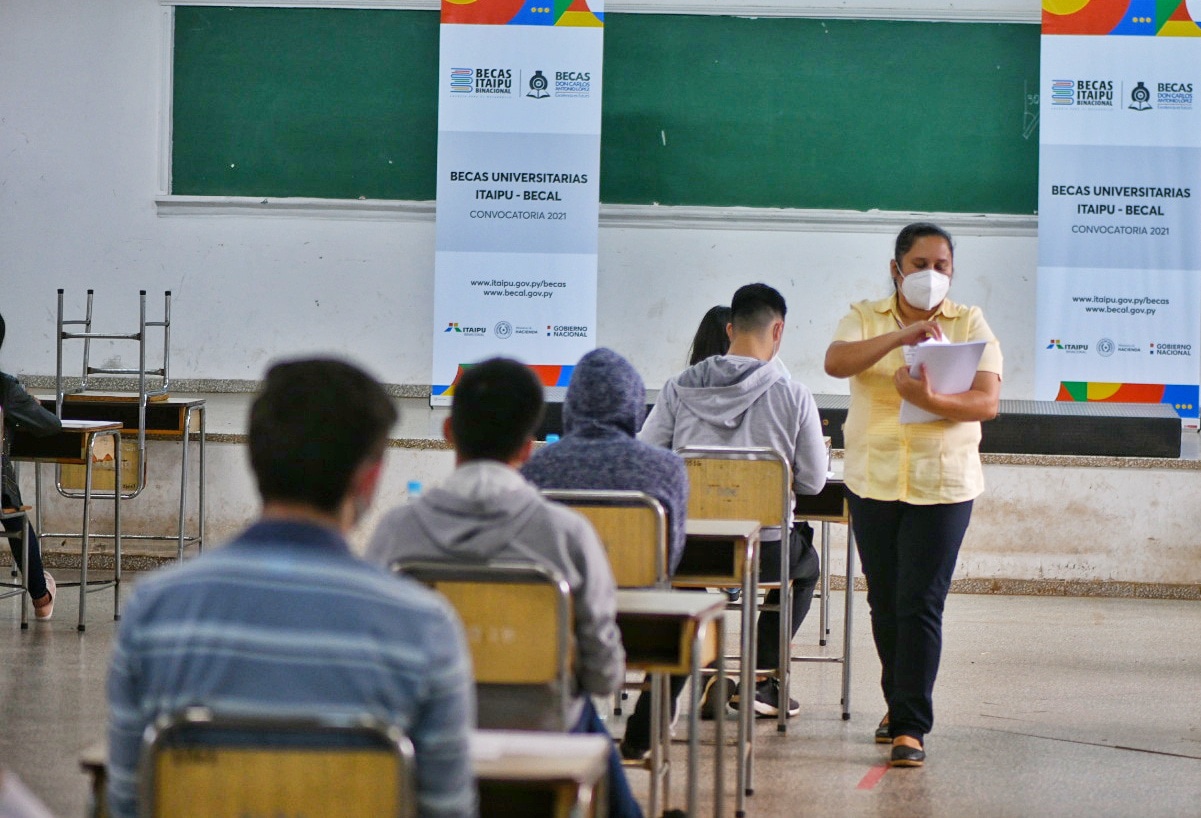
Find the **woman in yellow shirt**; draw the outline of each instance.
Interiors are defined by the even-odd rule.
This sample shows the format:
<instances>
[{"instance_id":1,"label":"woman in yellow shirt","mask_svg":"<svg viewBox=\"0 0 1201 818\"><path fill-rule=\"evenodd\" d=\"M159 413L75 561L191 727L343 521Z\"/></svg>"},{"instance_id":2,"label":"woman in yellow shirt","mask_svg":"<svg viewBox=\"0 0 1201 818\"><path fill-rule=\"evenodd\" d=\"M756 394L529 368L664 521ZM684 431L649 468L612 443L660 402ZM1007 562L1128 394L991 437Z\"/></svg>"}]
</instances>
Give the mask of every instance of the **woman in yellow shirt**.
<instances>
[{"instance_id":1,"label":"woman in yellow shirt","mask_svg":"<svg viewBox=\"0 0 1201 818\"><path fill-rule=\"evenodd\" d=\"M940 658L942 613L961 542L969 522L973 500L984 488L979 454L980 422L995 417L998 407L1002 366L1000 347L978 308L959 305L945 298L954 275L952 238L935 224L917 223L905 227L897 237L890 272L896 292L885 300L857 302L841 321L824 359L828 375L850 379L851 403L845 426L845 476L852 523L866 580L874 639L882 667L882 688L889 709L876 732L876 741L892 744L890 765L912 767L925 763L924 738L933 725L932 692ZM919 378L911 377L905 360L915 345L929 339L988 341L969 390L958 394L934 394L923 369ZM901 399L944 418L927 423L899 424Z\"/></svg>"}]
</instances>

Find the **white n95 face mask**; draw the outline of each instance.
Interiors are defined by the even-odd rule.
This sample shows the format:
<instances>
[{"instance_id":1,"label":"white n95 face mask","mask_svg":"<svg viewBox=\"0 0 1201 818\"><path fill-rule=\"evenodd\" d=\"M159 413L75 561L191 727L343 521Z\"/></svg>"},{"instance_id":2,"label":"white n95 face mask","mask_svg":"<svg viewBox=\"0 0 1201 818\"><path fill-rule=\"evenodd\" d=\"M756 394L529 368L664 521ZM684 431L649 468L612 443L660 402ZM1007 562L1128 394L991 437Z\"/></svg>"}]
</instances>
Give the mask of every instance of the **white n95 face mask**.
<instances>
[{"instance_id":1,"label":"white n95 face mask","mask_svg":"<svg viewBox=\"0 0 1201 818\"><path fill-rule=\"evenodd\" d=\"M901 283L901 293L909 304L920 310L931 310L944 300L949 290L951 281L950 277L933 269L927 269L903 276Z\"/></svg>"}]
</instances>

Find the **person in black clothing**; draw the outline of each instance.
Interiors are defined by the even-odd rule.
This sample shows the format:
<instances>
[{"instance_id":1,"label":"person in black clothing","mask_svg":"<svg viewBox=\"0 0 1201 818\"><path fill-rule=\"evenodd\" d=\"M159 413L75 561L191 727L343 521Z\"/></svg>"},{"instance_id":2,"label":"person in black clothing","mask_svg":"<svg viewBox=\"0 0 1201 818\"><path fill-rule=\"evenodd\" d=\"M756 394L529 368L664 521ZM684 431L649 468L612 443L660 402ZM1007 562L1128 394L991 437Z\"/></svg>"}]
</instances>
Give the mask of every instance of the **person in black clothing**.
<instances>
[{"instance_id":1,"label":"person in black clothing","mask_svg":"<svg viewBox=\"0 0 1201 818\"><path fill-rule=\"evenodd\" d=\"M3 410L5 448L2 457L2 503L4 509L21 508L22 501L14 467L8 455L11 434L16 430L37 436L45 436L61 431L61 421L56 415L44 409L36 399L25 391L16 378L0 371L0 406ZM8 539L16 566L25 570L28 589L33 603L35 619L41 621L50 620L53 611L55 587L54 578L43 570L39 541L34 531L29 528L29 566L22 566L20 539ZM15 518L2 521L6 530L15 533L21 530L21 520ZM5 335L5 320L0 315L0 348Z\"/></svg>"}]
</instances>

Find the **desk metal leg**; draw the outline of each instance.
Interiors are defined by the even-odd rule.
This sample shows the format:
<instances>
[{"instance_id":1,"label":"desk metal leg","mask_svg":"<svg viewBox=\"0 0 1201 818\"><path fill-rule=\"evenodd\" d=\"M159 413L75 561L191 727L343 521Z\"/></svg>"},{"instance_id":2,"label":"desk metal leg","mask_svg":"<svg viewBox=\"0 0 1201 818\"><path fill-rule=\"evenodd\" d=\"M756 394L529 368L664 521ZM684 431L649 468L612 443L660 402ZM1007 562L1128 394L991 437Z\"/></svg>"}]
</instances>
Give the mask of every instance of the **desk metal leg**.
<instances>
[{"instance_id":1,"label":"desk metal leg","mask_svg":"<svg viewBox=\"0 0 1201 818\"><path fill-rule=\"evenodd\" d=\"M821 525L820 582L820 607L819 646L826 646L830 632L829 619L830 569L829 563L830 557L830 531L831 527L829 521L823 521Z\"/></svg>"},{"instance_id":2,"label":"desk metal leg","mask_svg":"<svg viewBox=\"0 0 1201 818\"><path fill-rule=\"evenodd\" d=\"M198 434L199 438L198 449L198 507L197 550L198 554L202 551L204 542L206 510L205 489L206 428L207 407L203 405L198 408L200 421Z\"/></svg>"},{"instance_id":3,"label":"desk metal leg","mask_svg":"<svg viewBox=\"0 0 1201 818\"><path fill-rule=\"evenodd\" d=\"M759 570L758 549L756 545L749 569L744 573L743 588L741 633L742 651L740 702L738 725L738 790L736 794L736 817L741 818L746 815L745 802L746 796L753 795L754 753L753 706L746 706L754 699L754 671L757 664L757 646L754 623L758 589L758 574Z\"/></svg>"},{"instance_id":4,"label":"desk metal leg","mask_svg":"<svg viewBox=\"0 0 1201 818\"><path fill-rule=\"evenodd\" d=\"M851 660L854 589L855 561L856 549L852 527L848 518L847 531L846 579L844 622L844 634L842 680L842 720L850 720L851 692Z\"/></svg>"},{"instance_id":5,"label":"desk metal leg","mask_svg":"<svg viewBox=\"0 0 1201 818\"><path fill-rule=\"evenodd\" d=\"M85 476L81 541L80 591L79 609L77 629L81 632L85 630L85 622L89 560L91 503L95 436L91 437L86 452ZM122 453L119 441L115 450L114 460L118 468ZM120 495L121 483L115 482L114 494Z\"/></svg>"},{"instance_id":6,"label":"desk metal leg","mask_svg":"<svg viewBox=\"0 0 1201 818\"><path fill-rule=\"evenodd\" d=\"M664 787L665 803L667 797L663 777L663 773L665 737L663 683L665 679L664 673L648 673L649 687L645 694L651 696L650 717L651 762L650 768L649 815L659 816L660 808L660 786Z\"/></svg>"},{"instance_id":7,"label":"desk metal leg","mask_svg":"<svg viewBox=\"0 0 1201 818\"><path fill-rule=\"evenodd\" d=\"M120 592L122 557L121 524L121 505L122 497L120 489L122 485L121 440L120 434L115 434L114 439L115 450L118 454L114 459L114 481L113 504L114 576L113 585L114 621L119 620L120 616Z\"/></svg>"},{"instance_id":8,"label":"desk metal leg","mask_svg":"<svg viewBox=\"0 0 1201 818\"><path fill-rule=\"evenodd\" d=\"M722 818L724 814L724 754L725 750L724 727L725 718L718 718L715 725L714 818ZM725 648L724 617L719 617L707 626L717 628L716 638L717 672L717 690L725 690ZM693 651L692 682L694 689L698 688L701 680L700 676L699 655L701 647L700 628L698 632ZM696 757L694 753L690 758L689 777L695 782L698 773ZM697 734L699 724L694 695L694 706L691 717L692 736ZM696 815L694 804L689 803L689 815Z\"/></svg>"}]
</instances>

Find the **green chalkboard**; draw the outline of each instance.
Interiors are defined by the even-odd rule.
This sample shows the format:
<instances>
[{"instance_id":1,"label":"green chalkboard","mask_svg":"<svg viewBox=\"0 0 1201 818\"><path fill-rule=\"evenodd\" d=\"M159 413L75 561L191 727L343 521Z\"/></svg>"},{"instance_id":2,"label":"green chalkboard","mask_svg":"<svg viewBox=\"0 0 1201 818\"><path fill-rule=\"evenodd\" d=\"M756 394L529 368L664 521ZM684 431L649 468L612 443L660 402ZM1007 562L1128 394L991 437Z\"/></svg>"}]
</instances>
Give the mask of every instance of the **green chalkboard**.
<instances>
[{"instance_id":1,"label":"green chalkboard","mask_svg":"<svg viewBox=\"0 0 1201 818\"><path fill-rule=\"evenodd\" d=\"M1037 200L1039 29L1028 25L612 14L606 14L601 194L606 203L902 210L1032 214ZM430 200L435 196L437 12L389 10L179 7L176 11L171 192L181 194Z\"/></svg>"},{"instance_id":2,"label":"green chalkboard","mask_svg":"<svg viewBox=\"0 0 1201 818\"><path fill-rule=\"evenodd\" d=\"M434 199L436 147L438 13L376 10L270 8L177 7L175 13L171 191L176 194L332 198Z\"/></svg>"}]
</instances>

